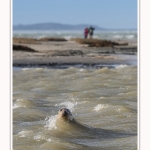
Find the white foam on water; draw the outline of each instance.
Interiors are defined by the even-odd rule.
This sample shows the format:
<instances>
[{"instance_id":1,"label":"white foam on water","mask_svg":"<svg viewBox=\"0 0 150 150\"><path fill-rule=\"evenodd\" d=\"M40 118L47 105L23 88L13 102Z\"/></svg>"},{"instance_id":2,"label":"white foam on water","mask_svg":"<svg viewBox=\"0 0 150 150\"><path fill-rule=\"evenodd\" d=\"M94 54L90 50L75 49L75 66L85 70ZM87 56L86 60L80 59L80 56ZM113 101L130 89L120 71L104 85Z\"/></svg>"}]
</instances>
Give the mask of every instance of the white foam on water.
<instances>
[{"instance_id":1,"label":"white foam on water","mask_svg":"<svg viewBox=\"0 0 150 150\"><path fill-rule=\"evenodd\" d=\"M134 35L127 35L126 38L129 39L133 39L134 37Z\"/></svg>"},{"instance_id":2,"label":"white foam on water","mask_svg":"<svg viewBox=\"0 0 150 150\"><path fill-rule=\"evenodd\" d=\"M120 39L124 37L121 35L114 35L113 38L116 39Z\"/></svg>"},{"instance_id":3,"label":"white foam on water","mask_svg":"<svg viewBox=\"0 0 150 150\"><path fill-rule=\"evenodd\" d=\"M78 104L84 104L89 102L87 101L80 101L82 102L78 102Z\"/></svg>"},{"instance_id":4,"label":"white foam on water","mask_svg":"<svg viewBox=\"0 0 150 150\"><path fill-rule=\"evenodd\" d=\"M120 93L117 95L124 95L124 93Z\"/></svg>"},{"instance_id":5,"label":"white foam on water","mask_svg":"<svg viewBox=\"0 0 150 150\"><path fill-rule=\"evenodd\" d=\"M18 98L16 101L18 102L23 101L25 100L23 99Z\"/></svg>"},{"instance_id":6,"label":"white foam on water","mask_svg":"<svg viewBox=\"0 0 150 150\"><path fill-rule=\"evenodd\" d=\"M101 97L98 99L106 99L106 97Z\"/></svg>"},{"instance_id":7,"label":"white foam on water","mask_svg":"<svg viewBox=\"0 0 150 150\"><path fill-rule=\"evenodd\" d=\"M39 133L32 138L37 141L44 140L45 140L45 137L40 133Z\"/></svg>"},{"instance_id":8,"label":"white foam on water","mask_svg":"<svg viewBox=\"0 0 150 150\"><path fill-rule=\"evenodd\" d=\"M55 105L56 106L62 106L68 108L72 113L74 110L74 109L78 104L77 100L79 99L72 97L74 96L70 96L68 101L63 102Z\"/></svg>"},{"instance_id":9,"label":"white foam on water","mask_svg":"<svg viewBox=\"0 0 150 150\"><path fill-rule=\"evenodd\" d=\"M22 68L22 70L27 71L25 70L30 70L32 68Z\"/></svg>"},{"instance_id":10,"label":"white foam on water","mask_svg":"<svg viewBox=\"0 0 150 150\"><path fill-rule=\"evenodd\" d=\"M81 71L81 72L85 70L83 69L78 70Z\"/></svg>"},{"instance_id":11,"label":"white foam on water","mask_svg":"<svg viewBox=\"0 0 150 150\"><path fill-rule=\"evenodd\" d=\"M15 109L21 107L26 107L22 102L25 100L23 99L17 99L15 104L13 105L13 109Z\"/></svg>"},{"instance_id":12,"label":"white foam on water","mask_svg":"<svg viewBox=\"0 0 150 150\"><path fill-rule=\"evenodd\" d=\"M118 69L121 69L127 67L129 65L119 65L114 68Z\"/></svg>"},{"instance_id":13,"label":"white foam on water","mask_svg":"<svg viewBox=\"0 0 150 150\"><path fill-rule=\"evenodd\" d=\"M17 103L13 105L13 109L19 108L20 107Z\"/></svg>"},{"instance_id":14,"label":"white foam on water","mask_svg":"<svg viewBox=\"0 0 150 150\"><path fill-rule=\"evenodd\" d=\"M21 30L23 31L14 31L13 33L13 37L17 37L30 38L35 38L37 39L45 37L59 37L64 38L68 40L70 40L72 38L83 38L83 30L68 30L58 31L60 30L54 31L56 30L52 31L45 30L39 31L25 31ZM129 39L127 40L135 39L136 41L137 37L137 31L114 31L116 30L112 31L103 31L95 30L94 33L93 38L100 39L105 39L109 40L116 39Z\"/></svg>"},{"instance_id":15,"label":"white foam on water","mask_svg":"<svg viewBox=\"0 0 150 150\"><path fill-rule=\"evenodd\" d=\"M63 106L67 108L72 112L73 111L75 106L77 106L78 103L77 102L73 102L68 101L58 104L54 105L56 106L60 105L58 106Z\"/></svg>"},{"instance_id":16,"label":"white foam on water","mask_svg":"<svg viewBox=\"0 0 150 150\"><path fill-rule=\"evenodd\" d=\"M46 127L50 130L57 129L56 124L57 115L53 116L47 116L45 119L46 123L45 127Z\"/></svg>"},{"instance_id":17,"label":"white foam on water","mask_svg":"<svg viewBox=\"0 0 150 150\"><path fill-rule=\"evenodd\" d=\"M100 110L105 109L109 107L107 104L98 104L98 105L94 107L93 111L97 111L96 112Z\"/></svg>"},{"instance_id":18,"label":"white foam on water","mask_svg":"<svg viewBox=\"0 0 150 150\"><path fill-rule=\"evenodd\" d=\"M50 138L45 140L48 142L52 142L54 141Z\"/></svg>"},{"instance_id":19,"label":"white foam on water","mask_svg":"<svg viewBox=\"0 0 150 150\"><path fill-rule=\"evenodd\" d=\"M119 114L121 111L121 109L116 109L116 110Z\"/></svg>"},{"instance_id":20,"label":"white foam on water","mask_svg":"<svg viewBox=\"0 0 150 150\"><path fill-rule=\"evenodd\" d=\"M25 105L21 105L17 103L16 102L13 106L13 110L14 109L21 107L25 107Z\"/></svg>"},{"instance_id":21,"label":"white foam on water","mask_svg":"<svg viewBox=\"0 0 150 150\"><path fill-rule=\"evenodd\" d=\"M46 35L40 35L36 37L36 39L45 38L46 38Z\"/></svg>"},{"instance_id":22,"label":"white foam on water","mask_svg":"<svg viewBox=\"0 0 150 150\"><path fill-rule=\"evenodd\" d=\"M43 91L43 88L34 88L30 91L37 92Z\"/></svg>"},{"instance_id":23,"label":"white foam on water","mask_svg":"<svg viewBox=\"0 0 150 150\"><path fill-rule=\"evenodd\" d=\"M22 131L18 133L19 137L27 137L33 135L35 133L31 130L26 130Z\"/></svg>"}]
</instances>

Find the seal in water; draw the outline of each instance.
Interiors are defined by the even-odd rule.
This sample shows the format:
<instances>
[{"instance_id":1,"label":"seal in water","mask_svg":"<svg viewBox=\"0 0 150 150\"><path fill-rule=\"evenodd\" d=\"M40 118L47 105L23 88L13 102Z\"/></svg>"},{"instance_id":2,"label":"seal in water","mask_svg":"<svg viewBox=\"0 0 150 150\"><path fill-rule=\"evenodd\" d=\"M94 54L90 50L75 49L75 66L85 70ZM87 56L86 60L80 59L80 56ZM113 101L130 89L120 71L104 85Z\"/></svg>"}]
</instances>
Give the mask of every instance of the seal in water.
<instances>
[{"instance_id":1,"label":"seal in water","mask_svg":"<svg viewBox=\"0 0 150 150\"><path fill-rule=\"evenodd\" d=\"M131 133L132 134L128 133L123 133L115 131L109 130L98 128L90 127L75 120L70 110L66 108L61 108L58 112L58 117L57 115L58 121L60 121L62 120L65 124L65 122L70 124L72 126L70 127L74 127L82 132L82 130L88 134L93 137L96 137L94 136L101 138L110 138L125 137L136 135L137 134ZM63 124L66 128L66 125L61 122L61 123L59 122L58 125ZM70 128L72 129L74 128Z\"/></svg>"},{"instance_id":2,"label":"seal in water","mask_svg":"<svg viewBox=\"0 0 150 150\"><path fill-rule=\"evenodd\" d=\"M69 109L65 108L61 108L58 112L58 118L65 119L63 120L67 120L70 121L68 120L72 121L74 119L72 114Z\"/></svg>"},{"instance_id":3,"label":"seal in water","mask_svg":"<svg viewBox=\"0 0 150 150\"><path fill-rule=\"evenodd\" d=\"M66 108L61 108L58 112L57 118L58 126L61 124L61 126L64 125L65 127L67 122L67 128L69 124L71 128L71 129L76 128L77 130L77 128L81 130L85 130L89 129L85 126L87 125L84 125L76 121L72 114L70 110Z\"/></svg>"}]
</instances>

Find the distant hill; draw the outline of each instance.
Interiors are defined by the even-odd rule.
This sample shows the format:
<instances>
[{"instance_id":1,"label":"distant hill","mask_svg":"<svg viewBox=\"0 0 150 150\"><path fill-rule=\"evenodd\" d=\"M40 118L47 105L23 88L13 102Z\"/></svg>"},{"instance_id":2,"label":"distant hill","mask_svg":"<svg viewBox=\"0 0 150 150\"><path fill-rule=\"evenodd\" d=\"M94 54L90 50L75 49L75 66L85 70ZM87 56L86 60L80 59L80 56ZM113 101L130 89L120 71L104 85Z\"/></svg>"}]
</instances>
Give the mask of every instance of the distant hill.
<instances>
[{"instance_id":1,"label":"distant hill","mask_svg":"<svg viewBox=\"0 0 150 150\"><path fill-rule=\"evenodd\" d=\"M23 25L19 24L21 25L15 25L13 26L13 30L82 30L86 27L90 27L91 25L87 24L70 25L68 24L52 23L39 23L37 24ZM96 30L105 30L105 29L95 25L92 25Z\"/></svg>"}]
</instances>

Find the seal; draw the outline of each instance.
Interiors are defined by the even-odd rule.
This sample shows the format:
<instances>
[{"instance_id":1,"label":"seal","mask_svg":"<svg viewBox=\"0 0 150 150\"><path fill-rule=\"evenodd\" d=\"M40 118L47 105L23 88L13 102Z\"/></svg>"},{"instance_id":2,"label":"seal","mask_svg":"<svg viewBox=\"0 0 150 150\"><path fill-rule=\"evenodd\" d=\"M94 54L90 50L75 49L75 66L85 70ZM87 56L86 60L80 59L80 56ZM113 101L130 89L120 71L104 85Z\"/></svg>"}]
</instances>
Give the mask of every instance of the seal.
<instances>
[{"instance_id":1,"label":"seal","mask_svg":"<svg viewBox=\"0 0 150 150\"><path fill-rule=\"evenodd\" d=\"M66 108L61 108L58 112L58 118L70 121L73 121L74 119L74 118L70 110Z\"/></svg>"},{"instance_id":2,"label":"seal","mask_svg":"<svg viewBox=\"0 0 150 150\"><path fill-rule=\"evenodd\" d=\"M84 125L76 121L72 114L70 110L66 108L62 108L58 111L57 120L57 126L61 126L62 127L63 125L63 128L67 128L65 127L69 128L69 126L71 130L77 130L75 129L80 130L78 129L83 130L81 129L85 130L88 128ZM66 125L67 123L67 127Z\"/></svg>"},{"instance_id":3,"label":"seal","mask_svg":"<svg viewBox=\"0 0 150 150\"><path fill-rule=\"evenodd\" d=\"M110 130L98 128L91 127L81 123L75 120L75 119L72 114L70 110L66 108L61 108L58 112L57 119L58 123L57 125L62 128L63 128L63 132L65 128L67 130L71 129L70 130L70 132L75 131L86 132L86 135L84 136L87 136L87 134L91 137L96 137L94 136L101 138L113 138L124 137L133 136L137 134L131 133L124 133ZM66 124L67 122L67 126Z\"/></svg>"}]
</instances>

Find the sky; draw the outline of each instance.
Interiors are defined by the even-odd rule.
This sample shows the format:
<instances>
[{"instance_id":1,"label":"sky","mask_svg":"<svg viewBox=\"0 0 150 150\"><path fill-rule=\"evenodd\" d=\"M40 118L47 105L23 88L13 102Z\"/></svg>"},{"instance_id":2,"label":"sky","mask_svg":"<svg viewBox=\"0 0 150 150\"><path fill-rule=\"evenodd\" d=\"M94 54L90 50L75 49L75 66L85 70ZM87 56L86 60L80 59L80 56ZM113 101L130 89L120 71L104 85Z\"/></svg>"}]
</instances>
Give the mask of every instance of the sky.
<instances>
[{"instance_id":1,"label":"sky","mask_svg":"<svg viewBox=\"0 0 150 150\"><path fill-rule=\"evenodd\" d=\"M99 27L113 29L136 29L137 27L137 22L138 12L137 14L138 9L137 8L138 0L13 0L12 3L13 4L12 9L12 21L13 25L24 24L45 23L52 22L56 23L69 24L75 25L76 24L85 24L98 25Z\"/></svg>"}]
</instances>

